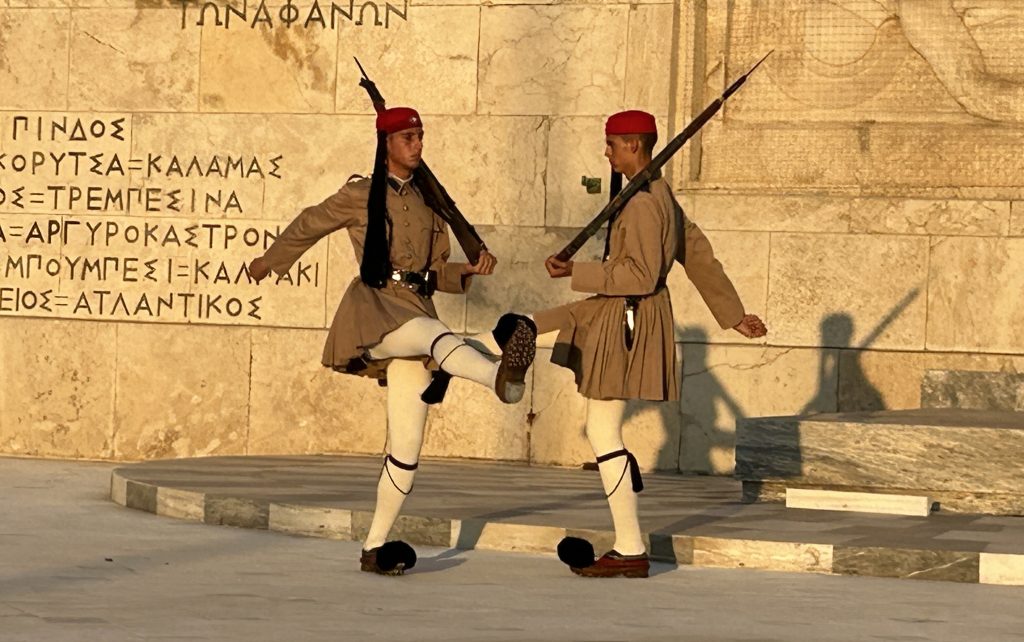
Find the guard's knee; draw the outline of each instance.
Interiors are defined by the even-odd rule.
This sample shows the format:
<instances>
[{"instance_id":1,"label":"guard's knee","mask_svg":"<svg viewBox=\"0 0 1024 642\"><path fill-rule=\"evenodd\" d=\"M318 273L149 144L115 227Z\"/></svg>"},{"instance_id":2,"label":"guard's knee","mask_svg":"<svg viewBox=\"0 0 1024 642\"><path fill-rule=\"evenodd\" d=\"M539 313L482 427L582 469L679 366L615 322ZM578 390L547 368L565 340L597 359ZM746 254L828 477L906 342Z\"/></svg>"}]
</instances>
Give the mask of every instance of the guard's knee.
<instances>
[{"instance_id":1,"label":"guard's knee","mask_svg":"<svg viewBox=\"0 0 1024 642\"><path fill-rule=\"evenodd\" d=\"M410 464L402 462L395 458L391 454L387 454L382 468L382 475L386 474L391 483L400 494L404 495L408 495L412 492L414 484L410 483L408 489L404 489L401 485L399 485L392 474L390 467L393 466L414 475L418 467L418 462Z\"/></svg>"}]
</instances>

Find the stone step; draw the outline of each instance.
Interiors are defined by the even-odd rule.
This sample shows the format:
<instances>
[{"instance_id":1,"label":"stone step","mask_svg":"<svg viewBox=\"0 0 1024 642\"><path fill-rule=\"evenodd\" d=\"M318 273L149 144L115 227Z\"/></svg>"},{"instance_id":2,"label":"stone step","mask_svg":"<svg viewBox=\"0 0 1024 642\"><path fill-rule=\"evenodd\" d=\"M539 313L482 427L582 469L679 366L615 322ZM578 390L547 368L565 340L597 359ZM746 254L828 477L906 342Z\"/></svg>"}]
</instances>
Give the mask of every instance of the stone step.
<instances>
[{"instance_id":1,"label":"stone step","mask_svg":"<svg viewBox=\"0 0 1024 642\"><path fill-rule=\"evenodd\" d=\"M736 477L742 481L744 501L784 501L786 487L861 492L927 495L944 511L1006 515L1024 515L1024 413L954 409L909 410L827 414L797 417L769 417L742 419L737 422Z\"/></svg>"},{"instance_id":2,"label":"stone step","mask_svg":"<svg viewBox=\"0 0 1024 642\"><path fill-rule=\"evenodd\" d=\"M654 560L701 567L901 578L1024 586L1024 518L949 514L920 517L825 511L794 511L778 505L739 503L740 482L725 477L649 474L640 498L643 536ZM207 524L263 529L292 534L350 540L365 539L372 517L381 459L374 457L303 456L269 457L248 456L153 461L117 468L111 476L111 499L127 507ZM614 545L607 503L596 472L503 464L423 459L416 483L390 536L417 545L539 553L551 556L563 536L585 537L601 552Z\"/></svg>"},{"instance_id":3,"label":"stone step","mask_svg":"<svg viewBox=\"0 0 1024 642\"><path fill-rule=\"evenodd\" d=\"M877 493L868 493L797 488L786 488L785 507L799 509L845 511L927 517L931 513L932 501L927 496Z\"/></svg>"}]
</instances>

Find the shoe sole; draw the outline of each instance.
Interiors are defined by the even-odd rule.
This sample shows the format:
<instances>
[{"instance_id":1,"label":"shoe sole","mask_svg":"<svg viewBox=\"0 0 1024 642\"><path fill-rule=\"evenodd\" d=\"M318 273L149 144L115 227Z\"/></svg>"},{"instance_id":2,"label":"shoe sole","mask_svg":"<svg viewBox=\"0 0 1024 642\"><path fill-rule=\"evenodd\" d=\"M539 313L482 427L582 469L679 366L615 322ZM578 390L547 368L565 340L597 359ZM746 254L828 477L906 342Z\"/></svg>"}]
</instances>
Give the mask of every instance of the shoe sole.
<instances>
[{"instance_id":1,"label":"shoe sole","mask_svg":"<svg viewBox=\"0 0 1024 642\"><path fill-rule=\"evenodd\" d=\"M536 355L536 333L524 320L518 320L514 332L505 346L497 374L496 389L499 399L505 403L516 403L523 398L525 391L525 376Z\"/></svg>"},{"instance_id":2,"label":"shoe sole","mask_svg":"<svg viewBox=\"0 0 1024 642\"><path fill-rule=\"evenodd\" d=\"M399 563L395 568L389 571L385 571L375 566L365 565L361 565L361 571L378 574L386 576L399 576L404 575L404 563Z\"/></svg>"},{"instance_id":3,"label":"shoe sole","mask_svg":"<svg viewBox=\"0 0 1024 642\"><path fill-rule=\"evenodd\" d=\"M643 568L632 569L612 570L597 572L586 572L586 569L570 567L573 573L583 577L608 578L620 577L629 578L649 578L649 569Z\"/></svg>"}]
</instances>

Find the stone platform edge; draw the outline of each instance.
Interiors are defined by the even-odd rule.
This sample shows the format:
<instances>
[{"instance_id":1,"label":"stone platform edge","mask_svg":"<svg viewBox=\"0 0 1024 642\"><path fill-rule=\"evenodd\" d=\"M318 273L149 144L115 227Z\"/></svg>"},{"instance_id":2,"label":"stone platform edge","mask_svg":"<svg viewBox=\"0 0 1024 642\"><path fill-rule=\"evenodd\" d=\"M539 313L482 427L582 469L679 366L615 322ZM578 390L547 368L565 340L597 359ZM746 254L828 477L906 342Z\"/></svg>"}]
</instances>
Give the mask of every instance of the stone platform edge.
<instances>
[{"instance_id":1,"label":"stone platform edge","mask_svg":"<svg viewBox=\"0 0 1024 642\"><path fill-rule=\"evenodd\" d=\"M771 571L897 578L1024 586L1024 555L883 547L862 547L658 533L644 534L652 560L696 567L767 570ZM128 479L119 468L111 474L111 499L122 506L168 517L210 524L267 530L296 535L355 541L364 540L373 516L370 511L259 501L164 487ZM485 521L403 516L399 518L390 536L416 545L552 555L563 536L574 536L588 538L599 552L611 548L615 535L610 531L599 531Z\"/></svg>"}]
</instances>

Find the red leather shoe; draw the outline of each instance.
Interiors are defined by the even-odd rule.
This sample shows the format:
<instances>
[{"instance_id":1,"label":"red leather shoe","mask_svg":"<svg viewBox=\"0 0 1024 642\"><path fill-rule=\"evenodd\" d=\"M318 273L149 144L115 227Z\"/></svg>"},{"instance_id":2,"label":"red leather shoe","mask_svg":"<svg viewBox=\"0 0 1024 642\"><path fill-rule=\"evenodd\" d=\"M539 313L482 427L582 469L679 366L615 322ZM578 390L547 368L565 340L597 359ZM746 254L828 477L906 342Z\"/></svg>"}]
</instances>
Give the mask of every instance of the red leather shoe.
<instances>
[{"instance_id":1,"label":"red leather shoe","mask_svg":"<svg viewBox=\"0 0 1024 642\"><path fill-rule=\"evenodd\" d=\"M645 578L649 576L650 561L647 554L625 556L613 550L605 554L588 567L571 567L572 572L578 575L586 577L612 577Z\"/></svg>"}]
</instances>

